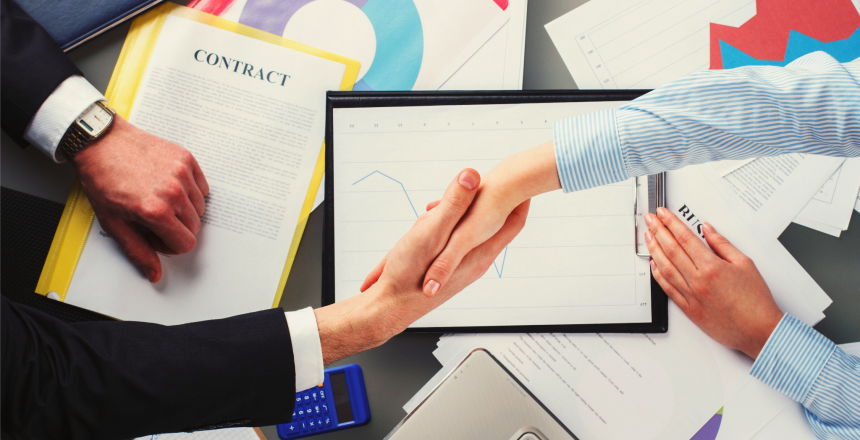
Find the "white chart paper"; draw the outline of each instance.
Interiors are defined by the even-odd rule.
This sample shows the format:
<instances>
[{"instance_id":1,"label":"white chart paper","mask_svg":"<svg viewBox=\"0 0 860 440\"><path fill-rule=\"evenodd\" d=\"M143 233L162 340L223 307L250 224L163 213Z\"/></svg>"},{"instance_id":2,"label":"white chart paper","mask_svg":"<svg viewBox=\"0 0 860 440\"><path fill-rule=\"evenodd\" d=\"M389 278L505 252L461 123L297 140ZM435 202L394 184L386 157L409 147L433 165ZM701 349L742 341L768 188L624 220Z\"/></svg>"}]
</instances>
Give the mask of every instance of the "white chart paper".
<instances>
[{"instance_id":1,"label":"white chart paper","mask_svg":"<svg viewBox=\"0 0 860 440\"><path fill-rule=\"evenodd\" d=\"M803 220L826 225L841 230L847 230L860 187L860 158L848 158L843 164L828 180L798 215L801 220L801 225Z\"/></svg>"},{"instance_id":2,"label":"white chart paper","mask_svg":"<svg viewBox=\"0 0 860 440\"><path fill-rule=\"evenodd\" d=\"M707 69L709 64L709 23L739 26L755 15L755 0L671 0L656 2L637 0L592 0L546 25L546 29L577 85L581 89L647 89L654 88L697 71Z\"/></svg>"},{"instance_id":3,"label":"white chart paper","mask_svg":"<svg viewBox=\"0 0 860 440\"><path fill-rule=\"evenodd\" d=\"M335 295L337 301L356 295L363 279L403 234L407 232L427 203L441 197L445 188L462 169L471 167L484 174L509 155L537 146L552 138L552 122L571 116L619 106L622 102L334 109ZM525 230L505 249L483 277L434 311L417 321L412 327L645 322L651 322L650 270L647 258L636 257L633 243L632 180L570 194L555 192L534 198Z\"/></svg>"}]
</instances>

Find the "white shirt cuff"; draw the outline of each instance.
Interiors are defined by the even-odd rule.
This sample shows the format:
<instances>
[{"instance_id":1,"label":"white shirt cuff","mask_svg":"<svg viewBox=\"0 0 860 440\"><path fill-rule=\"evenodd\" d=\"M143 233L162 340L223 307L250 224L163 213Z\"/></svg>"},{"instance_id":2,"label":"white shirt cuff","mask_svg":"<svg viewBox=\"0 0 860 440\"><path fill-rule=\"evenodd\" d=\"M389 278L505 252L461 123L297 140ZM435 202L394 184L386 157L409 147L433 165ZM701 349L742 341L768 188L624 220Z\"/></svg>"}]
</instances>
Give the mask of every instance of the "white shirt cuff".
<instances>
[{"instance_id":1,"label":"white shirt cuff","mask_svg":"<svg viewBox=\"0 0 860 440\"><path fill-rule=\"evenodd\" d=\"M314 312L312 307L285 313L292 343L295 366L296 380L296 391L303 391L317 386L324 382L324 368L320 337Z\"/></svg>"},{"instance_id":2,"label":"white shirt cuff","mask_svg":"<svg viewBox=\"0 0 860 440\"><path fill-rule=\"evenodd\" d=\"M53 159L56 163L65 162L65 157L58 153L57 148L64 134L78 116L89 106L95 102L105 99L103 95L89 83L86 79L79 75L73 75L61 83L43 103L27 127L23 136L25 140Z\"/></svg>"}]
</instances>

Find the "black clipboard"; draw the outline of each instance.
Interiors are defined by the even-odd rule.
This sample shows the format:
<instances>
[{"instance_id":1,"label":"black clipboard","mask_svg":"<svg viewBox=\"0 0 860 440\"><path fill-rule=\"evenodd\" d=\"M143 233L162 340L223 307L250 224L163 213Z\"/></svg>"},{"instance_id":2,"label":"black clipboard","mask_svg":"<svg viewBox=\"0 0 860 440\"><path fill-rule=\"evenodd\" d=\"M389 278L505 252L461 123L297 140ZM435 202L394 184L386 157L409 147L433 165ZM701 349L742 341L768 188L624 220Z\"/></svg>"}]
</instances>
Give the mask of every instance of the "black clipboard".
<instances>
[{"instance_id":1,"label":"black clipboard","mask_svg":"<svg viewBox=\"0 0 860 440\"><path fill-rule=\"evenodd\" d=\"M341 108L473 105L611 101L626 101L636 99L650 90L549 90L545 91L444 91L366 92L344 92L328 91L326 99L326 112L325 147L326 160L323 247L322 306L335 303L335 286L334 217L335 209L334 176L335 172L333 152L337 145L334 139L333 127L334 108ZM665 333L668 329L668 297L651 275L651 322L635 323L487 326L463 327L434 327L408 328L406 332L420 332L509 333L513 332L622 333ZM654 202L651 206L665 206L664 175L649 176L649 195ZM631 227L635 235L640 215L637 211L636 200L631 197ZM634 241L636 249L630 249L643 257L648 255L639 252L639 242Z\"/></svg>"}]
</instances>

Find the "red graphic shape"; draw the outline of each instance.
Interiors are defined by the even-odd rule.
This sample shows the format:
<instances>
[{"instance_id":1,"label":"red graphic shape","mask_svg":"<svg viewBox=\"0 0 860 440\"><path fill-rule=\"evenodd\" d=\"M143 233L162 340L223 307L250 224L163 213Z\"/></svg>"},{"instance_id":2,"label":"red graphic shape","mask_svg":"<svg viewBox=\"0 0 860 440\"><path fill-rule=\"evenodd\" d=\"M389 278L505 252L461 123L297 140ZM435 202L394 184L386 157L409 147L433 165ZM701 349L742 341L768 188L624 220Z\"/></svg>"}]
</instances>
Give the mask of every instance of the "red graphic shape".
<instances>
[{"instance_id":1,"label":"red graphic shape","mask_svg":"<svg viewBox=\"0 0 860 440\"><path fill-rule=\"evenodd\" d=\"M234 3L234 0L193 0L186 6L191 8L214 15L219 16L230 6Z\"/></svg>"},{"instance_id":2,"label":"red graphic shape","mask_svg":"<svg viewBox=\"0 0 860 440\"><path fill-rule=\"evenodd\" d=\"M830 42L849 38L860 25L860 15L851 0L756 0L756 15L738 28L710 23L710 69L723 69L719 40L722 40L758 60L783 61L785 54L790 32L794 30L823 42Z\"/></svg>"},{"instance_id":3,"label":"red graphic shape","mask_svg":"<svg viewBox=\"0 0 860 440\"><path fill-rule=\"evenodd\" d=\"M502 10L506 10L509 4L509 0L494 0L494 1Z\"/></svg>"}]
</instances>

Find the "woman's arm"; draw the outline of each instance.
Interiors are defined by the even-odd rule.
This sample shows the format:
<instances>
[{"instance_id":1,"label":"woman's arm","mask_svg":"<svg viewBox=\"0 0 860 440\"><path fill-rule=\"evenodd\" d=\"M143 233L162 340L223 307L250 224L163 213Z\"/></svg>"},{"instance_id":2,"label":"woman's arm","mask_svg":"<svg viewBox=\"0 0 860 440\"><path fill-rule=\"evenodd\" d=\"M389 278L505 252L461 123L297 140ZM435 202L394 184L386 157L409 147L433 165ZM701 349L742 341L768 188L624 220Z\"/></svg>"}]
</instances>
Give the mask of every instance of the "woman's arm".
<instances>
[{"instance_id":1,"label":"woman's arm","mask_svg":"<svg viewBox=\"0 0 860 440\"><path fill-rule=\"evenodd\" d=\"M860 59L843 65L822 51L803 56L786 67L752 66L729 70L703 71L672 82L619 108L566 119L555 123L553 141L507 159L487 175L472 209L453 235L448 245L428 271L424 283L425 294L432 295L433 287L441 288L464 255L498 230L514 205L529 197L561 187L566 192L581 190L708 161L754 157L797 152L848 157L860 156Z\"/></svg>"}]
</instances>

